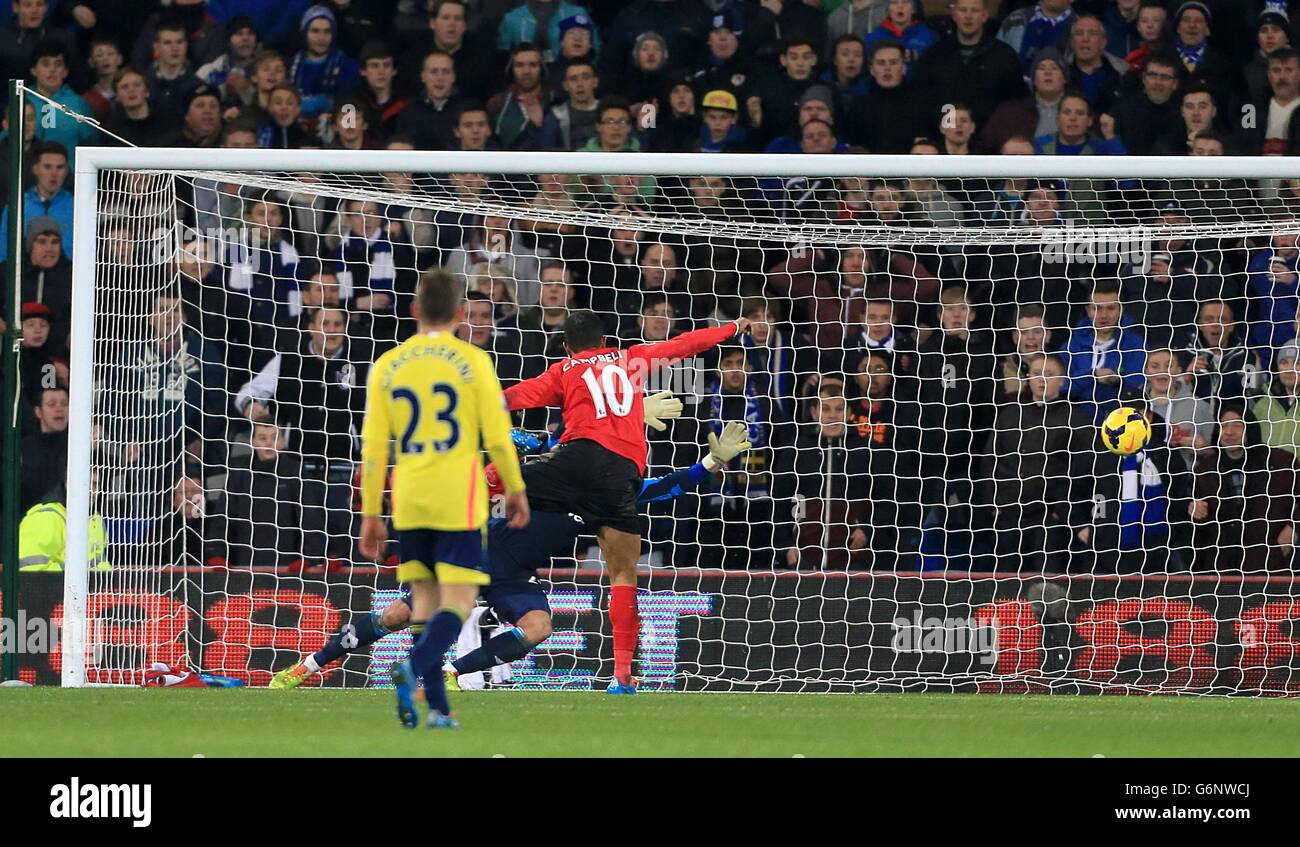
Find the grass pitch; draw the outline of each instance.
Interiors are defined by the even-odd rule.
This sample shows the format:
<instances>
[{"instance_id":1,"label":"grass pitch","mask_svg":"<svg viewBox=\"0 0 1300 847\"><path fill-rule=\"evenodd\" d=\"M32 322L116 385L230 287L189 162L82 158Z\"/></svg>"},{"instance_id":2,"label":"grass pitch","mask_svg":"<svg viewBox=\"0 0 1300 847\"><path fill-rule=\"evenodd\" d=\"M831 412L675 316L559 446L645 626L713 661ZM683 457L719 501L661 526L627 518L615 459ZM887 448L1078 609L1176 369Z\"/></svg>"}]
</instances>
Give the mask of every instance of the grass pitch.
<instances>
[{"instance_id":1,"label":"grass pitch","mask_svg":"<svg viewBox=\"0 0 1300 847\"><path fill-rule=\"evenodd\" d=\"M1300 756L1300 703L1286 699L908 694L847 695L645 694L630 698L591 693L501 691L457 694L454 703L464 728L457 732L402 729L396 722L391 692L375 690L219 690L0 688L0 756L202 756L303 757L409 756L413 739L431 756L1074 756Z\"/></svg>"}]
</instances>

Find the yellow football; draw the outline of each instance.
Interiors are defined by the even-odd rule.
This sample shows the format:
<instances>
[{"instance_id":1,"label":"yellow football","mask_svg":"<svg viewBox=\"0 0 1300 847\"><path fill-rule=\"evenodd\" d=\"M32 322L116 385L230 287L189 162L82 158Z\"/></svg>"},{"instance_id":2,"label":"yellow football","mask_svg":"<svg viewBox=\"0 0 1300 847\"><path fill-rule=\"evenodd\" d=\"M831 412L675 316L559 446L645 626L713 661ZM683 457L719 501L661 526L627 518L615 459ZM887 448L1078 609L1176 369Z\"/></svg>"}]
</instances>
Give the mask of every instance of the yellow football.
<instances>
[{"instance_id":1,"label":"yellow football","mask_svg":"<svg viewBox=\"0 0 1300 847\"><path fill-rule=\"evenodd\" d=\"M1120 407L1107 415L1101 426L1101 441L1110 452L1123 456L1135 454L1146 446L1151 437L1151 427L1144 414L1131 407Z\"/></svg>"}]
</instances>

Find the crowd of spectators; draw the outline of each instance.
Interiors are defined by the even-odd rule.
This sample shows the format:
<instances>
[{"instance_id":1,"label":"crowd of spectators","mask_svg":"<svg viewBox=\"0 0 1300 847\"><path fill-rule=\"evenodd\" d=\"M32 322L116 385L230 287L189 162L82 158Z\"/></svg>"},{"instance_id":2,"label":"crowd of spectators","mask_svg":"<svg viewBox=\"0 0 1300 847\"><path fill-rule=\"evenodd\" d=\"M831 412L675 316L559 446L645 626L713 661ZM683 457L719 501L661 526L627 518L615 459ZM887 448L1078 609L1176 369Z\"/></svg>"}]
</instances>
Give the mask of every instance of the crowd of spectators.
<instances>
[{"instance_id":1,"label":"crowd of spectators","mask_svg":"<svg viewBox=\"0 0 1300 847\"><path fill-rule=\"evenodd\" d=\"M97 501L113 545L155 541L171 562L337 569L354 560L356 444L369 362L415 330L410 304L420 271L439 264L464 277L468 293L461 337L491 352L506 384L538 374L563 353L561 327L573 309L594 309L620 343L654 341L744 313L753 334L713 354L687 415L651 440L651 472L694 462L710 430L743 419L754 446L704 492L651 508L648 533L653 561L739 567L1091 571L1291 569L1300 480L1300 313L1295 180L773 179L386 173L363 182L371 199L338 200L196 179L183 182L172 215L197 233L175 268L148 267L137 222L108 215L99 224L100 263L139 270L139 291L123 291L113 392L96 400ZM87 144L337 150L342 173L350 150L651 151L693 153L1171 156L1294 155L1300 148L1300 3L1274 0L951 0L524 0L13 0L0 9L0 73L29 84L21 185L24 255L0 258L21 265L23 510L62 498L67 450L73 162ZM791 244L709 234L727 220L897 227L898 242ZM1148 223L1160 236L1128 255L1060 255L1054 240L1013 234L1101 223ZM1139 407L1154 423L1154 445L1140 457L1118 458L1099 449L1096 426L1118 404ZM901 233L929 226L983 229L984 238L931 243ZM703 222L698 234L664 235L652 221L687 214ZM1257 223L1256 235L1216 234L1207 224ZM618 217L608 228L578 225L581 210ZM521 421L532 429L554 426L554 416L537 411ZM439 207L439 199L497 211L480 215Z\"/></svg>"}]
</instances>

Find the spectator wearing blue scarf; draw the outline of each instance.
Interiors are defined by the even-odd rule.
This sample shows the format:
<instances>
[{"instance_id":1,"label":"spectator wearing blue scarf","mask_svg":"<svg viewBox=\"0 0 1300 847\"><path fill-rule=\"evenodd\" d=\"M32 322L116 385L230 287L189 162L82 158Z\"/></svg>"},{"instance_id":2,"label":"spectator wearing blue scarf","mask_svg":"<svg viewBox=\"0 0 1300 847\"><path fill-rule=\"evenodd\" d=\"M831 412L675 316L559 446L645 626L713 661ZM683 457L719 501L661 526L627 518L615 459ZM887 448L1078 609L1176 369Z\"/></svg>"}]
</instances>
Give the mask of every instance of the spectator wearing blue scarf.
<instances>
[{"instance_id":1,"label":"spectator wearing blue scarf","mask_svg":"<svg viewBox=\"0 0 1300 847\"><path fill-rule=\"evenodd\" d=\"M1119 517L1120 549L1125 551L1143 549L1145 539L1152 537L1164 537L1168 535L1169 527L1166 519L1168 503L1163 478L1150 457L1145 452L1123 457L1120 464L1121 490Z\"/></svg>"},{"instance_id":2,"label":"spectator wearing blue scarf","mask_svg":"<svg viewBox=\"0 0 1300 847\"><path fill-rule=\"evenodd\" d=\"M301 294L298 277L299 255L283 229L286 212L279 204L258 198L244 201L242 217L247 238L226 243L221 271L227 322L224 333L228 341L244 343L232 344L230 366L256 372L263 367L291 331L301 310ZM249 360L242 360L244 349Z\"/></svg>"},{"instance_id":3,"label":"spectator wearing blue scarf","mask_svg":"<svg viewBox=\"0 0 1300 847\"><path fill-rule=\"evenodd\" d=\"M729 420L743 420L747 429L747 437L755 449L751 452L738 457L726 466L726 470L745 471L739 475L724 477L722 488L724 496L768 497L770 481L767 475L765 448L769 445L772 432L771 406L769 399L765 397L749 363L747 351L742 348L728 347L721 351L718 364L719 378L713 381L706 390L709 401L708 427L715 433L720 433L724 423ZM754 467L760 467L762 472L756 472Z\"/></svg>"},{"instance_id":4,"label":"spectator wearing blue scarf","mask_svg":"<svg viewBox=\"0 0 1300 847\"><path fill-rule=\"evenodd\" d=\"M337 22L334 13L325 5L314 5L303 14L300 27L305 46L294 58L289 73L293 83L302 95L302 120L312 127L321 115L331 110L334 96L357 86L360 76L358 63L336 47Z\"/></svg>"},{"instance_id":5,"label":"spectator wearing blue scarf","mask_svg":"<svg viewBox=\"0 0 1300 847\"><path fill-rule=\"evenodd\" d=\"M385 349L409 336L414 329L411 313L416 281L414 249L399 236L400 226L394 219L405 213L400 207L382 205L373 201L347 200L341 210L337 247L329 238L334 254L334 268L340 289L340 298L352 313L352 327L362 335L373 337L378 348Z\"/></svg>"},{"instance_id":6,"label":"spectator wearing blue scarf","mask_svg":"<svg viewBox=\"0 0 1300 847\"><path fill-rule=\"evenodd\" d=\"M720 545L723 549L721 564L725 567L743 568L752 566L771 567L773 557L775 516L771 490L773 425L771 404L758 383L745 350L737 346L726 346L719 351L718 376L708 385L703 399L707 404L706 425L711 443L723 433L724 427L743 421L746 440L753 446L721 466L721 512L716 499L704 505L700 539L706 547Z\"/></svg>"},{"instance_id":7,"label":"spectator wearing blue scarf","mask_svg":"<svg viewBox=\"0 0 1300 847\"><path fill-rule=\"evenodd\" d=\"M1095 451L1092 516L1083 540L1089 549L1076 552L1071 558L1070 571L1091 573L1111 571L1157 573L1186 570L1192 537L1187 506L1191 493L1191 474L1184 472L1171 473L1172 458L1163 445L1156 444L1134 455L1117 457L1099 450Z\"/></svg>"},{"instance_id":8,"label":"spectator wearing blue scarf","mask_svg":"<svg viewBox=\"0 0 1300 847\"><path fill-rule=\"evenodd\" d=\"M764 300L755 300L747 305L742 314L751 321L751 332L741 338L741 342L746 354L746 359L753 373L751 380L771 404L771 419L775 421L793 421L795 408L794 351L787 337L774 325L778 319Z\"/></svg>"},{"instance_id":9,"label":"spectator wearing blue scarf","mask_svg":"<svg viewBox=\"0 0 1300 847\"><path fill-rule=\"evenodd\" d=\"M1214 90L1216 102L1225 103L1235 100L1236 88L1239 69L1230 57L1210 44L1212 17L1209 7L1205 3L1191 0L1180 4L1174 16L1175 32L1174 48L1181 59L1190 79L1201 82Z\"/></svg>"},{"instance_id":10,"label":"spectator wearing blue scarf","mask_svg":"<svg viewBox=\"0 0 1300 847\"><path fill-rule=\"evenodd\" d=\"M392 310L397 267L393 255L393 245L388 233L388 222L383 216L383 210L374 201L348 200L341 223L340 240L335 262L335 272L340 284L340 296L351 308L364 311L387 312Z\"/></svg>"}]
</instances>

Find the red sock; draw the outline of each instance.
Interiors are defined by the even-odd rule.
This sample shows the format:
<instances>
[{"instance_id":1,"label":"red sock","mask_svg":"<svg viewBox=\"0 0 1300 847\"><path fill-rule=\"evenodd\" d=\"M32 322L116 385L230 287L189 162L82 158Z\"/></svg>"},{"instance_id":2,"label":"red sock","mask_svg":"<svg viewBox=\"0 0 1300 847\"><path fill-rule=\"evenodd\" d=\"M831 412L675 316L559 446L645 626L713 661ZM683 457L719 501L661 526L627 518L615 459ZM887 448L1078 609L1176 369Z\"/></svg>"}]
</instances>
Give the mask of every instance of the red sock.
<instances>
[{"instance_id":1,"label":"red sock","mask_svg":"<svg viewBox=\"0 0 1300 847\"><path fill-rule=\"evenodd\" d=\"M609 607L609 616L612 627L615 663L614 676L619 679L623 679L631 675L633 657L637 647L640 621L637 607L635 586L612 586Z\"/></svg>"}]
</instances>

